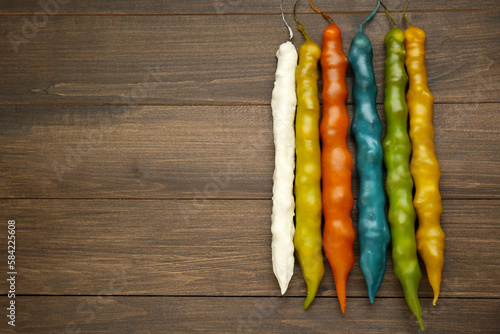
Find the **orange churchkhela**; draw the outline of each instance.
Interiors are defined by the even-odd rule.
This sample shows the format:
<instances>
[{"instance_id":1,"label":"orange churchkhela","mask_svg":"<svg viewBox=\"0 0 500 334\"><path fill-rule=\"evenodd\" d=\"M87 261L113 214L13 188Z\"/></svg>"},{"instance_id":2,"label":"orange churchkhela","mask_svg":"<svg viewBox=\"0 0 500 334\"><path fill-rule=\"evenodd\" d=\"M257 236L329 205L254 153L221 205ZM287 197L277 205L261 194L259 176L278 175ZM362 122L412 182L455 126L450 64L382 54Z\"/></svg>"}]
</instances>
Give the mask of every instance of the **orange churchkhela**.
<instances>
[{"instance_id":1,"label":"orange churchkhela","mask_svg":"<svg viewBox=\"0 0 500 334\"><path fill-rule=\"evenodd\" d=\"M351 215L354 201L351 186L351 177L353 165L352 156L347 145L347 138L349 126L349 119L346 104L348 94L346 81L347 59L343 51L343 45L340 29L327 14L315 8L311 0L310 2L311 7L330 21L323 34L321 63L323 87L322 96L322 106L323 116L320 127L320 133L322 145L321 163L322 169L322 190L323 212L325 220L323 235L323 247L334 276L337 294L342 312L345 312L346 302L346 283L347 277L354 264L354 253L353 249L355 236Z\"/></svg>"}]
</instances>

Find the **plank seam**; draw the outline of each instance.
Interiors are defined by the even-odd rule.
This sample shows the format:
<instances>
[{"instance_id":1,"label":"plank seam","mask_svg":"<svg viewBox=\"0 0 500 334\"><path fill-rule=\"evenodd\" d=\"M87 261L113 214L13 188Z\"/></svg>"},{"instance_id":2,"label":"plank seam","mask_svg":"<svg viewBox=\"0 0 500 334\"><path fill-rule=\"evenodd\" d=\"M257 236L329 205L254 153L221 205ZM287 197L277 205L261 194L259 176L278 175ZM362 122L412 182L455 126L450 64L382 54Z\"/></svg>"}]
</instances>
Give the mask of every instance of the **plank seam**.
<instances>
[{"instance_id":1,"label":"plank seam","mask_svg":"<svg viewBox=\"0 0 500 334\"><path fill-rule=\"evenodd\" d=\"M251 107L256 106L271 106L271 103L249 104L243 104L237 103L233 104L229 103L225 104L177 104L173 103L171 104L167 103L137 104L106 104L108 103L100 104L77 104L38 103L40 104L34 103L0 103L0 107L8 107L31 106L42 106L55 107L59 106L63 107L84 106L94 107L121 106L158 106L162 107L167 106L204 106L208 107L227 106L247 106ZM451 105L474 104L499 104L500 101L482 101L472 102L464 101L450 102L444 101L442 102L435 102L434 105ZM354 105L351 101L345 104L349 106ZM377 102L376 105L382 106L384 102Z\"/></svg>"},{"instance_id":2,"label":"plank seam","mask_svg":"<svg viewBox=\"0 0 500 334\"><path fill-rule=\"evenodd\" d=\"M42 198L10 198L0 198L0 201L5 200L14 200L18 201L27 200L69 200L92 201L101 201L105 200L112 201L122 200L137 201L192 201L196 200L219 201L271 201L273 198ZM442 198L443 201L499 201L500 198ZM353 199L357 200L357 196Z\"/></svg>"},{"instance_id":3,"label":"plank seam","mask_svg":"<svg viewBox=\"0 0 500 334\"><path fill-rule=\"evenodd\" d=\"M303 300L304 296L267 296L261 295L253 296L245 295L247 296L227 295L218 296L216 295L106 295L106 297L147 298L280 298L295 299L299 298ZM23 297L95 297L100 295L84 294L79 295L73 294L56 295L54 294L16 294L16 296ZM474 300L476 299L481 300L498 300L500 297L469 297L465 296L449 297L444 297L440 296L439 300L446 299L453 300L451 299ZM393 297L387 296L377 296L376 299L404 299L404 296L397 296ZM315 299L337 299L337 296L316 296ZM347 298L354 299L367 299L369 296L347 296ZM419 299L432 300L434 297L421 297L420 295ZM1 295L2 296L8 296L5 294Z\"/></svg>"},{"instance_id":4,"label":"plank seam","mask_svg":"<svg viewBox=\"0 0 500 334\"><path fill-rule=\"evenodd\" d=\"M222 15L227 16L244 16L267 15L282 15L278 12L256 13L234 12L236 13L63 13L51 14L51 16L107 16L111 17L116 16L120 17L123 16L197 16L218 16ZM407 13L449 13L460 12L458 13L467 12L491 12L500 11L500 8L493 8L491 9L488 8L484 9L457 9L417 10L407 11ZM359 15L371 13L371 11L326 11L326 13L336 15L344 15L348 14L353 15ZM0 13L0 16L20 16L31 15L34 13L30 12L31 13ZM296 12L300 15L317 15L315 12ZM402 11L390 11L390 13L402 13ZM285 11L284 14L291 15L294 13Z\"/></svg>"}]
</instances>

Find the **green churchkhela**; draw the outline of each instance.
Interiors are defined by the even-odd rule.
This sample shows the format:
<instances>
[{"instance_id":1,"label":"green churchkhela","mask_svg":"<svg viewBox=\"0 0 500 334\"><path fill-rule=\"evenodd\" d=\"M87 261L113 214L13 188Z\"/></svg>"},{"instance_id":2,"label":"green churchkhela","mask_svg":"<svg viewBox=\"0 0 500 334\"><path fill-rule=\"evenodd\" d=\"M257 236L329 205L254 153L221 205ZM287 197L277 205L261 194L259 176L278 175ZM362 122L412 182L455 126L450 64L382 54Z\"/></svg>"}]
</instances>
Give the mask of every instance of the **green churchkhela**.
<instances>
[{"instance_id":1,"label":"green churchkhela","mask_svg":"<svg viewBox=\"0 0 500 334\"><path fill-rule=\"evenodd\" d=\"M353 95L355 108L351 129L354 135L357 147L356 164L360 180L360 190L357 205L359 214L358 223L358 237L360 248L360 267L367 284L369 298L372 303L385 275L387 251L390 240L390 233L385 214L385 195L383 187L383 178L382 174L383 156L381 141L383 126L376 110L376 98L378 91L376 85L372 61L373 57L373 49L370 41L363 31L363 25L373 17L379 8L381 2L378 1L377 7L361 24L357 34L352 41L348 58L354 73Z\"/></svg>"},{"instance_id":2,"label":"green churchkhela","mask_svg":"<svg viewBox=\"0 0 500 334\"><path fill-rule=\"evenodd\" d=\"M410 164L411 142L407 131L408 111L405 95L408 81L408 76L405 70L405 36L403 31L397 27L386 9L387 14L394 26L385 36L386 53L385 68L385 95L384 106L386 122L386 134L383 142L384 160L387 171L386 189L389 199L389 205L388 220L391 228L394 271L401 283L407 303L417 318L422 330L423 326L420 304L418 297L418 289L421 278L421 273L417 256L417 249L415 237L415 227L416 213L412 201L413 180L410 171Z\"/></svg>"}]
</instances>

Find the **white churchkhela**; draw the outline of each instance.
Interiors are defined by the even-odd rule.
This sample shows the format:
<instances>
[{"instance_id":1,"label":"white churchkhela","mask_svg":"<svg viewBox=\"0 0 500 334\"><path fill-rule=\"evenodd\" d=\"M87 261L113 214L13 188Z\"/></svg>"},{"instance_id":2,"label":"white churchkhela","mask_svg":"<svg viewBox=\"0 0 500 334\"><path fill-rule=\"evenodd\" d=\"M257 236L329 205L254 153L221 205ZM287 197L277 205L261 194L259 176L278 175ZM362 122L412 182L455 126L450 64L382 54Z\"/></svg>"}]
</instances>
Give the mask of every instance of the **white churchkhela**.
<instances>
[{"instance_id":1,"label":"white churchkhela","mask_svg":"<svg viewBox=\"0 0 500 334\"><path fill-rule=\"evenodd\" d=\"M271 228L272 234L272 260L274 273L279 283L282 295L286 292L294 270L294 248L293 241L295 230L293 221L295 205L293 193L293 187L295 164L295 140L294 123L297 100L296 93L295 74L298 56L294 45L289 41L280 45L276 55L278 59L278 63L276 72L271 104L272 108L275 151L275 168L273 178L273 193L272 224Z\"/></svg>"}]
</instances>

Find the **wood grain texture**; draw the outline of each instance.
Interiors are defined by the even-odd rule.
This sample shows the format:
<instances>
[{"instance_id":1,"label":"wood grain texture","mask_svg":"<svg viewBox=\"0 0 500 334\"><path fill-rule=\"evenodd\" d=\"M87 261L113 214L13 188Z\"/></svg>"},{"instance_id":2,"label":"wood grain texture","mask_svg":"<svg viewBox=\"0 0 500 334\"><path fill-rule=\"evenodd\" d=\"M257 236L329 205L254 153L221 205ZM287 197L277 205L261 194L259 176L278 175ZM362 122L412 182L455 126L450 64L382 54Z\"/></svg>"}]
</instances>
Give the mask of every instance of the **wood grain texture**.
<instances>
[{"instance_id":1,"label":"wood grain texture","mask_svg":"<svg viewBox=\"0 0 500 334\"><path fill-rule=\"evenodd\" d=\"M359 265L359 247L355 245L356 263L348 279L347 313L342 316L336 299L332 274L325 258L326 273L314 304L305 312L302 307L306 289L298 263L287 294L282 298L272 270L270 246L271 191L274 156L270 102L276 64L275 52L288 35L278 12L278 1L205 0L189 1L159 0L95 0L67 1L43 18L39 0L1 0L0 13L0 259L7 256L7 220L16 219L16 242L16 330L6 324L7 280L0 276L1 333L269 333L417 333L419 326L407 306L389 254L387 272L374 304L370 305ZM499 110L500 104L500 10L498 0L453 1L413 0L408 19L427 33L427 64L430 88L435 97L436 149L442 172L440 185L444 209L442 224L447 239L441 296L436 307L432 307L432 294L422 262L423 278L419 288L426 333L498 333L500 329L500 234L498 215L500 188ZM315 0L315 5L330 12L342 30L345 53L359 25L376 2L371 0L339 1ZM384 34L392 27L382 10L364 27L374 46L374 65L379 90L378 109L383 121ZM314 42L320 43L327 22L303 1L298 6L299 17ZM401 13L405 0L386 1L401 28ZM291 22L292 1L285 1L286 18ZM293 24L296 47L304 41ZM12 38L24 38L16 53ZM358 180L355 172L352 183L357 197ZM349 136L349 147L355 155L354 140ZM352 87L352 72L348 70L348 87ZM347 108L352 118L352 97Z\"/></svg>"},{"instance_id":2,"label":"wood grain texture","mask_svg":"<svg viewBox=\"0 0 500 334\"><path fill-rule=\"evenodd\" d=\"M0 38L0 65L3 74L0 78L0 104L234 104L270 104L276 62L275 55L277 48L288 36L279 15L176 15L172 16L49 16L45 26L29 34L16 54L8 38ZM427 62L430 88L438 102L498 102L500 94L500 45L497 34L500 29L500 11L481 11L483 12L415 13L410 14L410 21L427 32ZM383 102L384 36L391 26L385 15L381 12L365 29L374 46L374 65L379 90L378 101ZM344 51L348 53L350 42L365 14L336 15L337 24L341 27L344 40ZM313 41L320 43L327 22L318 15L299 16ZM7 36L12 33L22 36L23 20L22 16L4 16L0 23L0 36ZM295 45L299 46L304 39L296 32ZM352 87L352 72L348 72L348 87ZM461 26L458 30L449 27Z\"/></svg>"},{"instance_id":3,"label":"wood grain texture","mask_svg":"<svg viewBox=\"0 0 500 334\"><path fill-rule=\"evenodd\" d=\"M317 298L307 311L302 310L302 298L269 298L151 297L106 297L101 298L83 297L18 297L19 317L30 321L17 323L16 332L29 333L128 333L135 334L158 333L187 333L198 332L221 333L368 333L416 333L419 329L414 317L407 309L403 298L378 299L373 306L368 301L348 298L348 308L343 316L335 310L336 299L330 298ZM499 324L498 315L500 300L470 299L447 299L440 301L439 306L433 307L430 301L423 304L422 311L426 328L424 333L498 333ZM6 329L3 333L14 333L14 331Z\"/></svg>"},{"instance_id":4,"label":"wood grain texture","mask_svg":"<svg viewBox=\"0 0 500 334\"><path fill-rule=\"evenodd\" d=\"M5 198L256 198L271 199L274 158L271 111L269 106L75 106L68 107L47 106L1 106L0 140L0 197ZM440 188L444 198L500 198L500 158L498 146L489 144L500 141L500 131L493 120L498 114L499 104L435 105L436 148L442 171ZM357 173L353 174L353 189L356 197L359 187ZM356 150L352 136L349 134L349 148L354 155ZM382 108L379 104L379 113L384 120ZM351 119L353 107L348 107Z\"/></svg>"},{"instance_id":5,"label":"wood grain texture","mask_svg":"<svg viewBox=\"0 0 500 334\"><path fill-rule=\"evenodd\" d=\"M279 1L259 0L246 1L240 0L208 0L186 1L152 0L138 0L131 2L126 0L104 1L94 0L74 1L60 0L61 3L68 2L58 7L57 13L68 14L212 14L267 13L279 13ZM498 2L490 0L466 1L468 0L445 1L419 0L411 4L410 9L414 11L460 10L491 9L498 7ZM376 2L372 0L355 0L347 2L341 1L333 3L326 0L315 0L314 4L325 11L346 12L372 11ZM41 10L38 0L25 0L21 1L11 0L3 0L0 5L0 14L32 14ZM402 10L406 2L405 0L387 1L387 6L392 10ZM297 12L312 12L307 1L301 1L297 6ZM284 12L291 13L295 1L284 1ZM51 2L51 0L43 0L42 3ZM52 12L56 10L48 9Z\"/></svg>"},{"instance_id":6,"label":"wood grain texture","mask_svg":"<svg viewBox=\"0 0 500 334\"><path fill-rule=\"evenodd\" d=\"M98 295L107 289L116 287L115 295L238 296L279 296L278 284L272 272L270 223L271 201L254 200L202 201L157 200L0 200L1 232L7 230L7 219L15 219L17 228L17 252L19 271L17 279L17 291L21 294L82 295ZM498 200L481 201L445 200L442 224L446 237L446 258L440 299L461 297L472 298L500 298L500 231L497 227ZM347 296L367 298L366 286L359 267L359 250L356 242L356 264L349 276ZM377 297L403 297L402 289L393 271L392 259L389 253L387 271ZM295 272L286 296L305 296L305 285L297 263ZM318 296L335 296L333 277L325 259L326 273L318 292ZM428 298L433 296L422 265L423 274L419 296ZM4 290L7 286L6 280L1 280L0 287ZM353 211L353 221L357 222L357 210ZM2 242L2 253L6 253L6 247ZM0 237L6 239L5 232Z\"/></svg>"}]
</instances>

